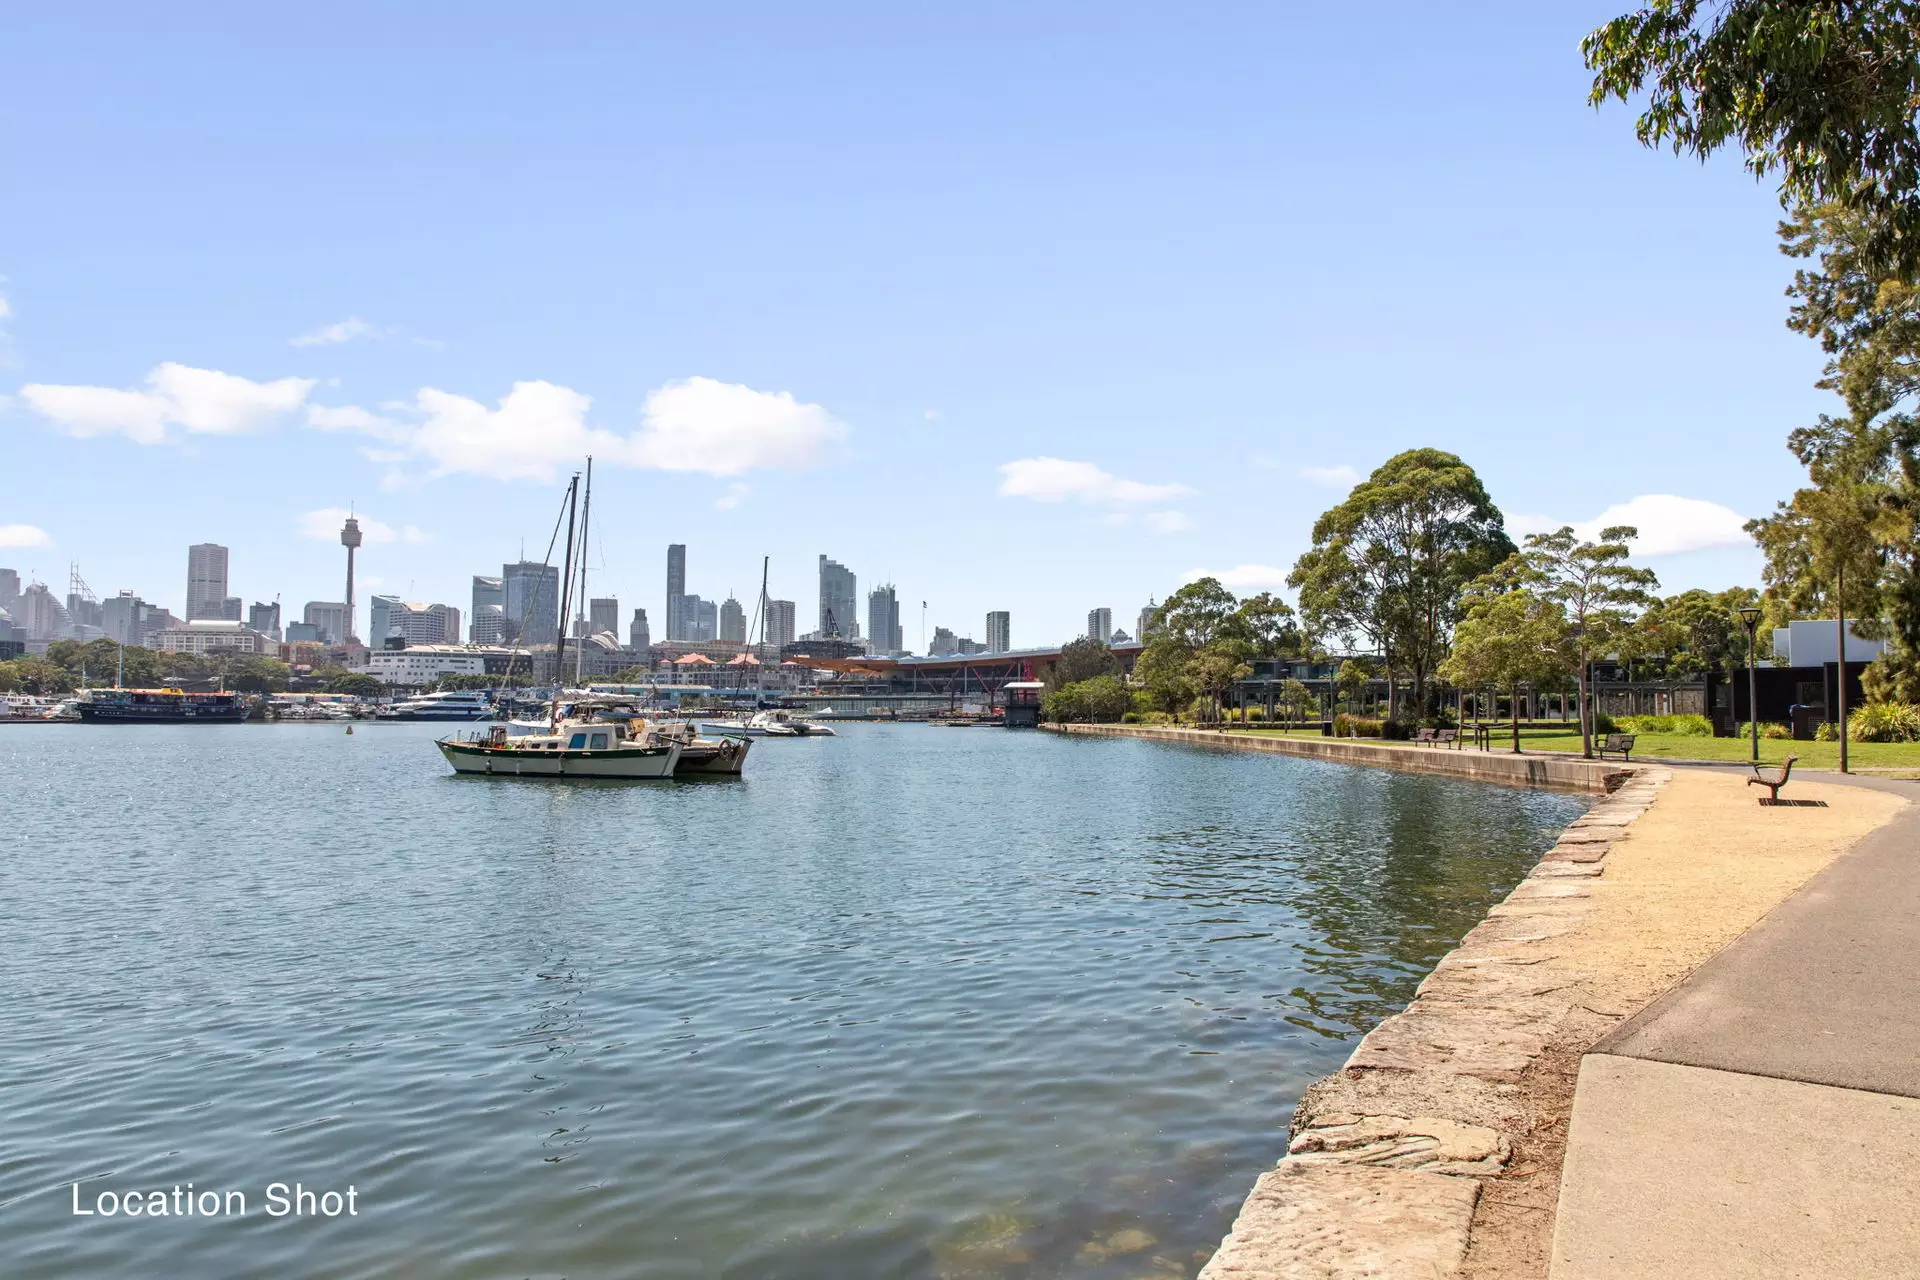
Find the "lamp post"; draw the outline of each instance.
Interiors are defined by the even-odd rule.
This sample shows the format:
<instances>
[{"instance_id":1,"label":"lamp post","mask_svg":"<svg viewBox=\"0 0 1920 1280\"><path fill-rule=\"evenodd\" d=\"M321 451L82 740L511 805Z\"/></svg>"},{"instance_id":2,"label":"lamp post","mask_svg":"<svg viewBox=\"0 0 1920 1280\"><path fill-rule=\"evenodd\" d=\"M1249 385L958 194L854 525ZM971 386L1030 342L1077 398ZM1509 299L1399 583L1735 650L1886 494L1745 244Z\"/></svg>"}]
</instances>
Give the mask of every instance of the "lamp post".
<instances>
[{"instance_id":1,"label":"lamp post","mask_svg":"<svg viewBox=\"0 0 1920 1280\"><path fill-rule=\"evenodd\" d=\"M1759 759L1755 664L1755 644L1757 627L1761 614L1760 608L1745 605L1736 611L1746 631L1748 640L1746 660L1749 688L1749 713L1751 744L1751 759L1757 763Z\"/></svg>"}]
</instances>

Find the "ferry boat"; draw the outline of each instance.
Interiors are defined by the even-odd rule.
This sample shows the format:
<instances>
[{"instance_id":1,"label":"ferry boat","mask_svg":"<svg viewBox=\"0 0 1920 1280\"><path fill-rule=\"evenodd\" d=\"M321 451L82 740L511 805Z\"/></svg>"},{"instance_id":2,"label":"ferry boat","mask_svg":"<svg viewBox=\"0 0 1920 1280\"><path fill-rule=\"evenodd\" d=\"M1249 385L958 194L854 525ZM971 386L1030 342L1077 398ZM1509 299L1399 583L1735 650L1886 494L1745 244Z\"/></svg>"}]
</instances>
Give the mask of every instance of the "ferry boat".
<instances>
[{"instance_id":1,"label":"ferry boat","mask_svg":"<svg viewBox=\"0 0 1920 1280\"><path fill-rule=\"evenodd\" d=\"M414 696L380 709L376 714L377 720L473 721L491 717L496 711L484 691L444 691Z\"/></svg>"},{"instance_id":2,"label":"ferry boat","mask_svg":"<svg viewBox=\"0 0 1920 1280\"><path fill-rule=\"evenodd\" d=\"M437 740L438 748L457 773L499 776L637 780L672 778L682 751L680 742L651 735L631 736L622 723L563 719L555 722L547 734L512 737L504 724L493 726L487 734L462 739L452 736Z\"/></svg>"},{"instance_id":3,"label":"ferry boat","mask_svg":"<svg viewBox=\"0 0 1920 1280\"><path fill-rule=\"evenodd\" d=\"M244 696L233 692L188 692L175 688L154 689L94 689L86 691L78 700L76 708L82 721L88 723L240 723L247 718L248 710Z\"/></svg>"}]
</instances>

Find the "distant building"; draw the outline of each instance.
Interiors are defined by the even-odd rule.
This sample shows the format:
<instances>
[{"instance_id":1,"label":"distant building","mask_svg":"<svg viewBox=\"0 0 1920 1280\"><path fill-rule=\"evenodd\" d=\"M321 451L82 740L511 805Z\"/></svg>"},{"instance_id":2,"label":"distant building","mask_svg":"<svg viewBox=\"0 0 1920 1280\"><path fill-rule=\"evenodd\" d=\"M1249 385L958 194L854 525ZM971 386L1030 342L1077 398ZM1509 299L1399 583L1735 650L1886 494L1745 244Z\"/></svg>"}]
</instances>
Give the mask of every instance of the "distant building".
<instances>
[{"instance_id":1,"label":"distant building","mask_svg":"<svg viewBox=\"0 0 1920 1280\"><path fill-rule=\"evenodd\" d=\"M986 651L992 653L1006 652L1011 649L1010 636L1010 613L1006 611L993 611L986 614L985 639Z\"/></svg>"},{"instance_id":2,"label":"distant building","mask_svg":"<svg viewBox=\"0 0 1920 1280\"><path fill-rule=\"evenodd\" d=\"M31 643L58 639L68 623L69 613L44 583L32 582L20 595L11 609L16 625L25 631Z\"/></svg>"},{"instance_id":3,"label":"distant building","mask_svg":"<svg viewBox=\"0 0 1920 1280\"><path fill-rule=\"evenodd\" d=\"M882 654L898 654L904 652L904 639L899 617L899 608L895 587L891 584L884 584L869 593L868 636L874 652Z\"/></svg>"},{"instance_id":4,"label":"distant building","mask_svg":"<svg viewBox=\"0 0 1920 1280\"><path fill-rule=\"evenodd\" d=\"M1811 668L1839 662L1838 626L1833 619L1798 619L1789 621L1788 626L1772 629L1773 652L1777 663L1786 667ZM1847 661L1849 665L1876 660L1884 650L1884 642L1862 638L1856 630L1858 621L1849 621L1847 628Z\"/></svg>"},{"instance_id":5,"label":"distant building","mask_svg":"<svg viewBox=\"0 0 1920 1280\"><path fill-rule=\"evenodd\" d=\"M249 609L247 621L250 628L267 635L276 641L282 639L281 626L281 607L277 601L272 603L255 602Z\"/></svg>"},{"instance_id":6,"label":"distant building","mask_svg":"<svg viewBox=\"0 0 1920 1280\"><path fill-rule=\"evenodd\" d=\"M471 578L470 620L470 641L475 644L487 644L500 642L505 619L505 596L502 578L478 575Z\"/></svg>"},{"instance_id":7,"label":"distant building","mask_svg":"<svg viewBox=\"0 0 1920 1280\"><path fill-rule=\"evenodd\" d=\"M670 544L667 550L665 638L670 642L686 639L687 624L684 615L686 588L686 549L684 544Z\"/></svg>"},{"instance_id":8,"label":"distant building","mask_svg":"<svg viewBox=\"0 0 1920 1280\"><path fill-rule=\"evenodd\" d=\"M131 591L123 591L101 602L101 626L109 638L126 645L145 646L148 631L163 629L173 621L171 615L144 601ZM167 622L161 623L161 615L165 616Z\"/></svg>"},{"instance_id":9,"label":"distant building","mask_svg":"<svg viewBox=\"0 0 1920 1280\"><path fill-rule=\"evenodd\" d=\"M855 575L843 565L822 554L818 558L819 576L819 633L851 640L859 636L857 612L857 584Z\"/></svg>"},{"instance_id":10,"label":"distant building","mask_svg":"<svg viewBox=\"0 0 1920 1280\"><path fill-rule=\"evenodd\" d=\"M310 601L306 604L303 611L303 621L319 629L321 643L340 644L347 641L348 612L345 602Z\"/></svg>"},{"instance_id":11,"label":"distant building","mask_svg":"<svg viewBox=\"0 0 1920 1280\"><path fill-rule=\"evenodd\" d=\"M676 643L702 643L715 641L718 637L718 603L704 600L697 595L687 595L680 598L680 620L682 635Z\"/></svg>"},{"instance_id":12,"label":"distant building","mask_svg":"<svg viewBox=\"0 0 1920 1280\"><path fill-rule=\"evenodd\" d=\"M629 647L637 651L644 652L651 648L651 639L647 613L644 608L634 608L629 627Z\"/></svg>"},{"instance_id":13,"label":"distant building","mask_svg":"<svg viewBox=\"0 0 1920 1280\"><path fill-rule=\"evenodd\" d=\"M458 645L460 637L461 611L450 605L402 601L398 597L377 595L370 598L369 615L370 625L369 634L370 648L385 648L390 639L398 636L409 645Z\"/></svg>"},{"instance_id":14,"label":"distant building","mask_svg":"<svg viewBox=\"0 0 1920 1280\"><path fill-rule=\"evenodd\" d=\"M1109 641L1110 645L1119 645L1132 643L1132 638L1123 630L1116 630L1111 633Z\"/></svg>"},{"instance_id":15,"label":"distant building","mask_svg":"<svg viewBox=\"0 0 1920 1280\"><path fill-rule=\"evenodd\" d=\"M738 600L731 595L718 608L716 639L725 642L744 644L747 638L746 634L747 626L744 611Z\"/></svg>"},{"instance_id":16,"label":"distant building","mask_svg":"<svg viewBox=\"0 0 1920 1280\"><path fill-rule=\"evenodd\" d=\"M555 566L524 561L505 565L502 572L506 638L527 646L556 644L559 638L560 570Z\"/></svg>"},{"instance_id":17,"label":"distant building","mask_svg":"<svg viewBox=\"0 0 1920 1280\"><path fill-rule=\"evenodd\" d=\"M946 656L958 653L958 638L948 627L936 626L929 647L929 656Z\"/></svg>"},{"instance_id":18,"label":"distant building","mask_svg":"<svg viewBox=\"0 0 1920 1280\"><path fill-rule=\"evenodd\" d=\"M11 612L12 607L21 595L21 579L17 570L9 568L0 568L0 609L5 609Z\"/></svg>"},{"instance_id":19,"label":"distant building","mask_svg":"<svg viewBox=\"0 0 1920 1280\"><path fill-rule=\"evenodd\" d=\"M284 643L289 645L306 644L328 644L326 633L320 625L303 621L286 623L284 630Z\"/></svg>"},{"instance_id":20,"label":"distant building","mask_svg":"<svg viewBox=\"0 0 1920 1280\"><path fill-rule=\"evenodd\" d=\"M617 635L620 628L619 616L620 610L618 599L613 597L604 597L590 599L588 613L588 634L613 633Z\"/></svg>"},{"instance_id":21,"label":"distant building","mask_svg":"<svg viewBox=\"0 0 1920 1280\"><path fill-rule=\"evenodd\" d=\"M390 614L394 607L403 605L400 598L392 595L375 594L369 597L367 643L372 650L384 648L391 629Z\"/></svg>"},{"instance_id":22,"label":"distant building","mask_svg":"<svg viewBox=\"0 0 1920 1280\"><path fill-rule=\"evenodd\" d=\"M1109 643L1113 631L1111 608L1101 607L1091 610L1087 616L1087 625L1086 636L1103 644Z\"/></svg>"},{"instance_id":23,"label":"distant building","mask_svg":"<svg viewBox=\"0 0 1920 1280\"><path fill-rule=\"evenodd\" d=\"M204 618L225 620L229 595L228 586L229 548L218 544L206 543L190 545L186 602L186 616L189 621ZM234 601L233 621L239 618L237 597Z\"/></svg>"},{"instance_id":24,"label":"distant building","mask_svg":"<svg viewBox=\"0 0 1920 1280\"><path fill-rule=\"evenodd\" d=\"M796 605L792 600L769 600L767 604L765 643L778 651L796 640Z\"/></svg>"},{"instance_id":25,"label":"distant building","mask_svg":"<svg viewBox=\"0 0 1920 1280\"><path fill-rule=\"evenodd\" d=\"M1143 608L1139 613L1135 635L1136 640L1144 642L1147 637L1153 617L1158 611L1157 605L1150 599L1149 605Z\"/></svg>"},{"instance_id":26,"label":"distant building","mask_svg":"<svg viewBox=\"0 0 1920 1280\"><path fill-rule=\"evenodd\" d=\"M486 655L473 648L455 645L410 646L400 649L373 649L367 655L367 673L389 684L407 687L417 687L447 674L487 674Z\"/></svg>"},{"instance_id":27,"label":"distant building","mask_svg":"<svg viewBox=\"0 0 1920 1280\"><path fill-rule=\"evenodd\" d=\"M204 655L219 652L254 655L273 655L277 650L277 641L237 621L217 619L190 619L180 626L151 633L149 647L163 651L191 653Z\"/></svg>"}]
</instances>

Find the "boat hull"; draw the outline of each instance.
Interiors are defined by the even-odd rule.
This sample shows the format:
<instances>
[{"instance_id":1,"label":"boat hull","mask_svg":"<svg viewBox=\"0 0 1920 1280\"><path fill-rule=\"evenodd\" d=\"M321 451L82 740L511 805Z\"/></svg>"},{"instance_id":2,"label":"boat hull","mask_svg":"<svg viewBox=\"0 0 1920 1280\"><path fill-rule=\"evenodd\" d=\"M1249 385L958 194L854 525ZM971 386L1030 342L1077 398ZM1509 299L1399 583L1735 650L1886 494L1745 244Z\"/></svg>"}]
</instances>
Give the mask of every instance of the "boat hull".
<instances>
[{"instance_id":1,"label":"boat hull","mask_svg":"<svg viewBox=\"0 0 1920 1280\"><path fill-rule=\"evenodd\" d=\"M185 723L208 724L222 723L231 724L244 722L248 715L246 705L161 707L133 706L93 707L83 703L78 708L80 719L86 723L111 724L178 724Z\"/></svg>"},{"instance_id":2,"label":"boat hull","mask_svg":"<svg viewBox=\"0 0 1920 1280\"><path fill-rule=\"evenodd\" d=\"M728 738L714 744L697 743L691 747L683 747L675 771L677 775L740 775L753 742L744 738Z\"/></svg>"},{"instance_id":3,"label":"boat hull","mask_svg":"<svg viewBox=\"0 0 1920 1280\"><path fill-rule=\"evenodd\" d=\"M543 750L492 747L482 743L468 743L442 739L436 744L456 773L492 776L585 779L639 780L672 778L682 752L678 743L653 747L620 747L601 751Z\"/></svg>"}]
</instances>

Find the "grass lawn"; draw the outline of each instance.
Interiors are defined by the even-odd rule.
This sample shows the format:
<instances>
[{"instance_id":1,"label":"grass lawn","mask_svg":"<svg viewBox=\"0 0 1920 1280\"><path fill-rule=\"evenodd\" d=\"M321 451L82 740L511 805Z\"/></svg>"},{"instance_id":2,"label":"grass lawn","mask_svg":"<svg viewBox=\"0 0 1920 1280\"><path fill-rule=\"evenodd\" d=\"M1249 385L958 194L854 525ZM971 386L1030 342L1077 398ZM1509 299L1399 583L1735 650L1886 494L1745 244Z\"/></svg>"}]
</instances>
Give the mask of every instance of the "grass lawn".
<instances>
[{"instance_id":1,"label":"grass lawn","mask_svg":"<svg viewBox=\"0 0 1920 1280\"><path fill-rule=\"evenodd\" d=\"M1748 740L1697 736L1637 734L1633 758L1671 758L1739 762L1749 761L1751 748ZM1849 767L1861 769L1894 769L1920 773L1920 743L1854 743L1849 744ZM1798 757L1797 768L1838 769L1838 742L1801 742L1762 738L1759 743L1762 764L1779 764L1788 754ZM1577 731L1522 728L1521 743L1523 751L1580 752L1580 738ZM1262 729L1233 731L1280 736L1320 737L1318 730ZM1510 731L1503 727L1493 739L1496 750L1510 750Z\"/></svg>"}]
</instances>

